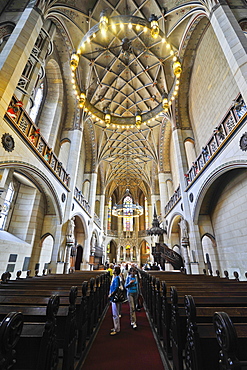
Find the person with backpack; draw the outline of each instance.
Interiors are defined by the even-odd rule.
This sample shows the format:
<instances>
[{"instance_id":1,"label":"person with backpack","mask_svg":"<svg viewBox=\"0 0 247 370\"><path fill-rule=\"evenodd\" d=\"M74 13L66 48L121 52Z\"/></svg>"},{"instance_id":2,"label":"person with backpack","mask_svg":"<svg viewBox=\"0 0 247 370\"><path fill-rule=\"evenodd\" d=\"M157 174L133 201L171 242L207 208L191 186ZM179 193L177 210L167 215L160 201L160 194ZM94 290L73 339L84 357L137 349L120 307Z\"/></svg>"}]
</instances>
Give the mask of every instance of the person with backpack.
<instances>
[{"instance_id":1,"label":"person with backpack","mask_svg":"<svg viewBox=\"0 0 247 370\"><path fill-rule=\"evenodd\" d=\"M130 311L130 319L133 330L137 328L136 319L136 312L137 300L139 292L139 286L138 279L137 277L135 268L131 267L130 269L130 273L126 280L125 285L126 290L127 288L127 295L129 303Z\"/></svg>"},{"instance_id":2,"label":"person with backpack","mask_svg":"<svg viewBox=\"0 0 247 370\"><path fill-rule=\"evenodd\" d=\"M120 332L120 316L119 318L120 312L120 307L121 303L119 302L114 302L114 297L117 291L121 284L120 275L120 268L119 266L115 266L113 273L113 278L110 287L109 298L111 302L112 308L112 315L114 328L112 329L111 330L110 335L114 336Z\"/></svg>"}]
</instances>

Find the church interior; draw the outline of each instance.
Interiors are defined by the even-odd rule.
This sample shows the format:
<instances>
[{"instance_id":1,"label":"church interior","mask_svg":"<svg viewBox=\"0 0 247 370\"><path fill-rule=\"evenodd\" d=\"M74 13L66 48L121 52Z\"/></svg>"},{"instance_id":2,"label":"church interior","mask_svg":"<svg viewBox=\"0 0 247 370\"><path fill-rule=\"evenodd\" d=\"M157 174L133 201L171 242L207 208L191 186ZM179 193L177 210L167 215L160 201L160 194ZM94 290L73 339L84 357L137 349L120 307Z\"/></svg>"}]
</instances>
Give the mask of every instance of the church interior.
<instances>
[{"instance_id":1,"label":"church interior","mask_svg":"<svg viewBox=\"0 0 247 370\"><path fill-rule=\"evenodd\" d=\"M162 293L162 281L177 275L189 282L201 277L218 287L219 281L235 283L242 287L247 283L247 250L246 246L247 220L243 205L247 195L247 105L247 0L89 0L0 0L0 272L3 282L40 276L40 281L50 275L65 279L77 279L78 274L83 273L88 281L99 275L96 285L106 286L105 273L110 264L133 264L139 269L142 282L144 303L161 346L165 346L165 330L158 318L161 299L155 289ZM170 366L169 361L174 354L168 344L163 364L152 368L204 370L204 365L193 366L187 362L186 367L175 361ZM98 308L98 317L103 316L106 302ZM64 364L63 370L80 369ZM153 274L153 284L147 277L148 272ZM215 319L218 323L224 316Z\"/></svg>"}]
</instances>

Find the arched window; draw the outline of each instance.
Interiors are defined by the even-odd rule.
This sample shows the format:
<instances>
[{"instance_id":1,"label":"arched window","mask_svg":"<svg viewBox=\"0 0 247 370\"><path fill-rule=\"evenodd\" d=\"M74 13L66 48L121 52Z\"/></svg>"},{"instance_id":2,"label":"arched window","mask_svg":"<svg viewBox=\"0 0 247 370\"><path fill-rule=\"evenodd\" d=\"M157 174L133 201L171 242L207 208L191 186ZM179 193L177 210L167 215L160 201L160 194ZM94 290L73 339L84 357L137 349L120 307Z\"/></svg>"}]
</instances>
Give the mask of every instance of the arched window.
<instances>
[{"instance_id":1,"label":"arched window","mask_svg":"<svg viewBox=\"0 0 247 370\"><path fill-rule=\"evenodd\" d=\"M112 202L112 198L109 199L108 209L108 213L107 218L108 216L107 229L110 230L111 230L111 216Z\"/></svg>"},{"instance_id":2,"label":"arched window","mask_svg":"<svg viewBox=\"0 0 247 370\"><path fill-rule=\"evenodd\" d=\"M123 231L133 231L133 210L132 206L133 204L133 200L130 196L126 196L123 201L124 208L123 227Z\"/></svg>"},{"instance_id":3,"label":"arched window","mask_svg":"<svg viewBox=\"0 0 247 370\"><path fill-rule=\"evenodd\" d=\"M146 196L144 200L145 217L145 228L146 230L149 229L149 219L148 208L148 204Z\"/></svg>"},{"instance_id":4,"label":"arched window","mask_svg":"<svg viewBox=\"0 0 247 370\"><path fill-rule=\"evenodd\" d=\"M8 188L3 206L0 212L0 229L3 230L5 226L11 203L13 199L14 193L14 188L12 183L10 183Z\"/></svg>"},{"instance_id":5,"label":"arched window","mask_svg":"<svg viewBox=\"0 0 247 370\"><path fill-rule=\"evenodd\" d=\"M37 90L34 102L34 104L30 112L30 116L33 121L34 123L36 119L38 114L41 103L43 98L44 92L44 83L42 82Z\"/></svg>"}]
</instances>

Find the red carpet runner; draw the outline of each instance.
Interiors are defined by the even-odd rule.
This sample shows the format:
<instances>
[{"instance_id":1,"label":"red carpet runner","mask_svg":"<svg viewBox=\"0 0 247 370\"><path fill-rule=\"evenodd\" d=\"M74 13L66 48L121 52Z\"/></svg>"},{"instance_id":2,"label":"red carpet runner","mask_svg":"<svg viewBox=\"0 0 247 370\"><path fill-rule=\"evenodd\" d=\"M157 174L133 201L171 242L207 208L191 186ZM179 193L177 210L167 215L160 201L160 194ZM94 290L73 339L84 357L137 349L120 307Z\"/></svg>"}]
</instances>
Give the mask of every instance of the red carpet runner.
<instances>
[{"instance_id":1,"label":"red carpet runner","mask_svg":"<svg viewBox=\"0 0 247 370\"><path fill-rule=\"evenodd\" d=\"M109 370L110 368L120 370L132 369L137 370L143 370L147 369L158 370L163 370L164 368L154 337L147 318L144 309L137 313L137 323L138 327L135 331L130 324L128 303L124 303L122 306L121 331L120 333L114 336L109 335L110 331L113 326L111 312L111 305L109 308L86 359L81 369L84 370Z\"/></svg>"}]
</instances>

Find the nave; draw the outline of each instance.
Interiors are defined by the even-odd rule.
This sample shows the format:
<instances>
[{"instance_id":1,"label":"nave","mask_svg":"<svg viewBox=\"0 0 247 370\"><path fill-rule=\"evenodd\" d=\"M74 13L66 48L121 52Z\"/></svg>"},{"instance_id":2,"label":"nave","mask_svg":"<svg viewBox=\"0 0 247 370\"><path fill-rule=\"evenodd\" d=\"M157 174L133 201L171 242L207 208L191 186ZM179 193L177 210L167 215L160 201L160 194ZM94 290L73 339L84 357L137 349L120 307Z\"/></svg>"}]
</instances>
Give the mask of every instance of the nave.
<instances>
[{"instance_id":1,"label":"nave","mask_svg":"<svg viewBox=\"0 0 247 370\"><path fill-rule=\"evenodd\" d=\"M81 370L85 370L100 369L105 370L109 368L109 364L114 368L121 370L130 369L140 370L147 369L153 369L157 370L168 369L162 360L148 320L144 308L142 308L140 312L137 313L137 322L138 326L136 330L132 329L130 323L128 302L122 304L121 330L119 334L113 337L109 335L110 329L112 326L112 322L111 307L109 307L95 339L83 365L82 364Z\"/></svg>"}]
</instances>

